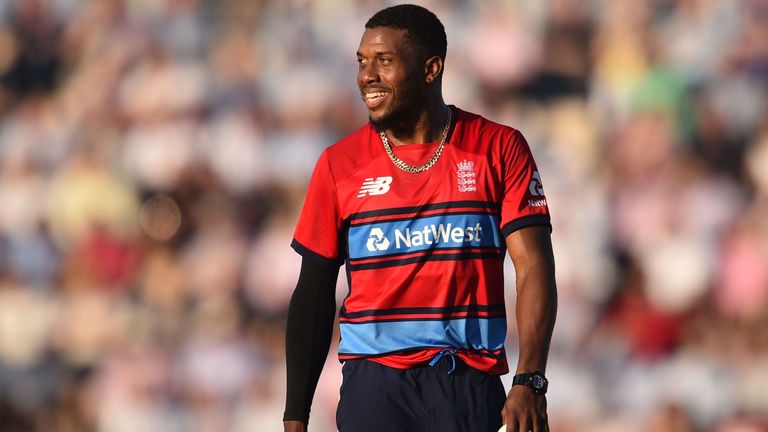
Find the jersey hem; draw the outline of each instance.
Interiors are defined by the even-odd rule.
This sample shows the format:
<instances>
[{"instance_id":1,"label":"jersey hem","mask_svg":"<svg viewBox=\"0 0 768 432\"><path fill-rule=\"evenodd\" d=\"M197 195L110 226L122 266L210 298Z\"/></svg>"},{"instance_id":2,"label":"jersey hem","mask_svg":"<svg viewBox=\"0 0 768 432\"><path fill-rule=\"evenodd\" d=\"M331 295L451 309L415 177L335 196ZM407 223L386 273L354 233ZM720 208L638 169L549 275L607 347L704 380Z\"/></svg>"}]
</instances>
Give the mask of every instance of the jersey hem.
<instances>
[{"instance_id":1,"label":"jersey hem","mask_svg":"<svg viewBox=\"0 0 768 432\"><path fill-rule=\"evenodd\" d=\"M343 261L339 259L333 259L325 257L311 250L303 245L295 239L292 240L291 246L299 255L325 267L333 268L337 268L342 265Z\"/></svg>"},{"instance_id":2,"label":"jersey hem","mask_svg":"<svg viewBox=\"0 0 768 432\"><path fill-rule=\"evenodd\" d=\"M551 233L552 227L549 215L540 214L538 215L531 215L522 217L509 222L504 225L501 230L502 233L505 238L512 233L518 230L529 226L540 225L548 226Z\"/></svg>"},{"instance_id":3,"label":"jersey hem","mask_svg":"<svg viewBox=\"0 0 768 432\"><path fill-rule=\"evenodd\" d=\"M363 360L375 362L391 368L405 370L421 368L429 366L429 362L434 358L434 355L447 347L415 347L408 349L378 354L362 354L338 353L338 358L341 363L352 360ZM503 347L498 350L486 352L471 350L456 349L456 355L466 364L476 370L493 375L503 375L509 372L509 368L507 363L505 350ZM393 361L390 356L394 354L406 354L408 353L419 353L423 354L423 358L418 361L410 361L406 362L398 361ZM485 359L493 363L485 363L481 359Z\"/></svg>"}]
</instances>

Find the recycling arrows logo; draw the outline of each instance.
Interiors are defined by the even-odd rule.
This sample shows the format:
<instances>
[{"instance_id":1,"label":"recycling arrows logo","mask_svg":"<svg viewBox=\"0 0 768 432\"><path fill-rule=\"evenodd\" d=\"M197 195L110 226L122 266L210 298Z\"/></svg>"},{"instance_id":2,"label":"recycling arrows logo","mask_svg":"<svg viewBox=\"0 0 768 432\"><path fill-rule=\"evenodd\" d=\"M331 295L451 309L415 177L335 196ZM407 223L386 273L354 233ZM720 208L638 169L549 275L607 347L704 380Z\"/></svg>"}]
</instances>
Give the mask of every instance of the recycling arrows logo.
<instances>
[{"instance_id":1,"label":"recycling arrows logo","mask_svg":"<svg viewBox=\"0 0 768 432\"><path fill-rule=\"evenodd\" d=\"M383 251L387 250L390 244L389 239L384 235L383 231L379 228L372 228L370 232L369 237L366 243L366 247L370 252Z\"/></svg>"}]
</instances>

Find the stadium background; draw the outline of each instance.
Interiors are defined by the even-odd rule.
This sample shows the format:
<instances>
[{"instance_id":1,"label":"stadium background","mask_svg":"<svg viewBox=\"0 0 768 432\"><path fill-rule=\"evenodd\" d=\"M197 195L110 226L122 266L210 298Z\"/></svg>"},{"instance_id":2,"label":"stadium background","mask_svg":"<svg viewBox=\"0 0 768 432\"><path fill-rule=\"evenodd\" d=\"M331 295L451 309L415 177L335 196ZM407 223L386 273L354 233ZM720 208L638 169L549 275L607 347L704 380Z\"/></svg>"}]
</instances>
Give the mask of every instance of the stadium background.
<instances>
[{"instance_id":1,"label":"stadium background","mask_svg":"<svg viewBox=\"0 0 768 432\"><path fill-rule=\"evenodd\" d=\"M288 246L314 160L322 149L367 120L355 86L355 52L366 19L387 2L376 1L8 0L0 4L0 431L280 431L284 392L283 340L286 309L297 276L299 257ZM553 216L560 307L549 367L549 411L553 431L690 431L747 432L768 430L768 4L762 0L451 1L426 1L446 25L449 42L445 83L446 101L520 129L527 136L539 165ZM333 348L316 395L311 425L316 432L332 430L340 374ZM512 337L508 351L514 365L516 346ZM514 300L513 277L508 277L510 304ZM338 297L347 289L340 277Z\"/></svg>"}]
</instances>

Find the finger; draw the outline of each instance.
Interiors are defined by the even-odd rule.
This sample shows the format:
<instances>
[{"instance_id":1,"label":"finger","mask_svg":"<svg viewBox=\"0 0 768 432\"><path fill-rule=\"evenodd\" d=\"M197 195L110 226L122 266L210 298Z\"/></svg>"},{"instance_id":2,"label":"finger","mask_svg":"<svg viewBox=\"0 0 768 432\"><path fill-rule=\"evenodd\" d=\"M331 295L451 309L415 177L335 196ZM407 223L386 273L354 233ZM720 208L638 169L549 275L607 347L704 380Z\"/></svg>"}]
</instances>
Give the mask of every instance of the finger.
<instances>
[{"instance_id":1,"label":"finger","mask_svg":"<svg viewBox=\"0 0 768 432\"><path fill-rule=\"evenodd\" d=\"M515 431L518 432L528 432L527 424L524 418L520 418L514 423L516 427Z\"/></svg>"},{"instance_id":2,"label":"finger","mask_svg":"<svg viewBox=\"0 0 768 432\"><path fill-rule=\"evenodd\" d=\"M536 413L533 419L533 425L534 423L533 432L544 432L548 430L547 422L546 413Z\"/></svg>"},{"instance_id":3,"label":"finger","mask_svg":"<svg viewBox=\"0 0 768 432\"><path fill-rule=\"evenodd\" d=\"M543 432L548 432L549 430L548 419L548 415L546 410L546 406L544 406L544 408L540 411L538 421L539 419L540 426L540 430Z\"/></svg>"},{"instance_id":4,"label":"finger","mask_svg":"<svg viewBox=\"0 0 768 432\"><path fill-rule=\"evenodd\" d=\"M520 432L520 429L517 422L514 418L510 416L509 418L509 422L507 424L507 432Z\"/></svg>"}]
</instances>

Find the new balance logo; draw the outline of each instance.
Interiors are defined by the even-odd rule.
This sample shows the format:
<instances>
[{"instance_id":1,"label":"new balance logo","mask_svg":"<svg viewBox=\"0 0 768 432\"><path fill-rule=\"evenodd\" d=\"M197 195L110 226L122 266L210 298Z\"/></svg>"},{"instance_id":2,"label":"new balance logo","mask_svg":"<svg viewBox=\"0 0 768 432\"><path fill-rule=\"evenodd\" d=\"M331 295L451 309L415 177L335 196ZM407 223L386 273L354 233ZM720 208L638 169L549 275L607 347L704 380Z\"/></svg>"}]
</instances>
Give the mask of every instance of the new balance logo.
<instances>
[{"instance_id":1,"label":"new balance logo","mask_svg":"<svg viewBox=\"0 0 768 432\"><path fill-rule=\"evenodd\" d=\"M374 180L373 178L366 178L363 183L361 187L357 196L358 198L367 195L373 196L376 195L382 195L386 193L390 190L390 185L393 180L391 176L381 176L383 177L378 177Z\"/></svg>"},{"instance_id":2,"label":"new balance logo","mask_svg":"<svg viewBox=\"0 0 768 432\"><path fill-rule=\"evenodd\" d=\"M369 234L369 238L366 243L366 247L370 252L381 251L385 250L390 246L390 242L384 234L380 228L373 228Z\"/></svg>"},{"instance_id":3,"label":"new balance logo","mask_svg":"<svg viewBox=\"0 0 768 432\"><path fill-rule=\"evenodd\" d=\"M538 196L544 196L544 190L542 185L541 178L538 171L534 171L529 186L529 191L531 195L535 197Z\"/></svg>"}]
</instances>

